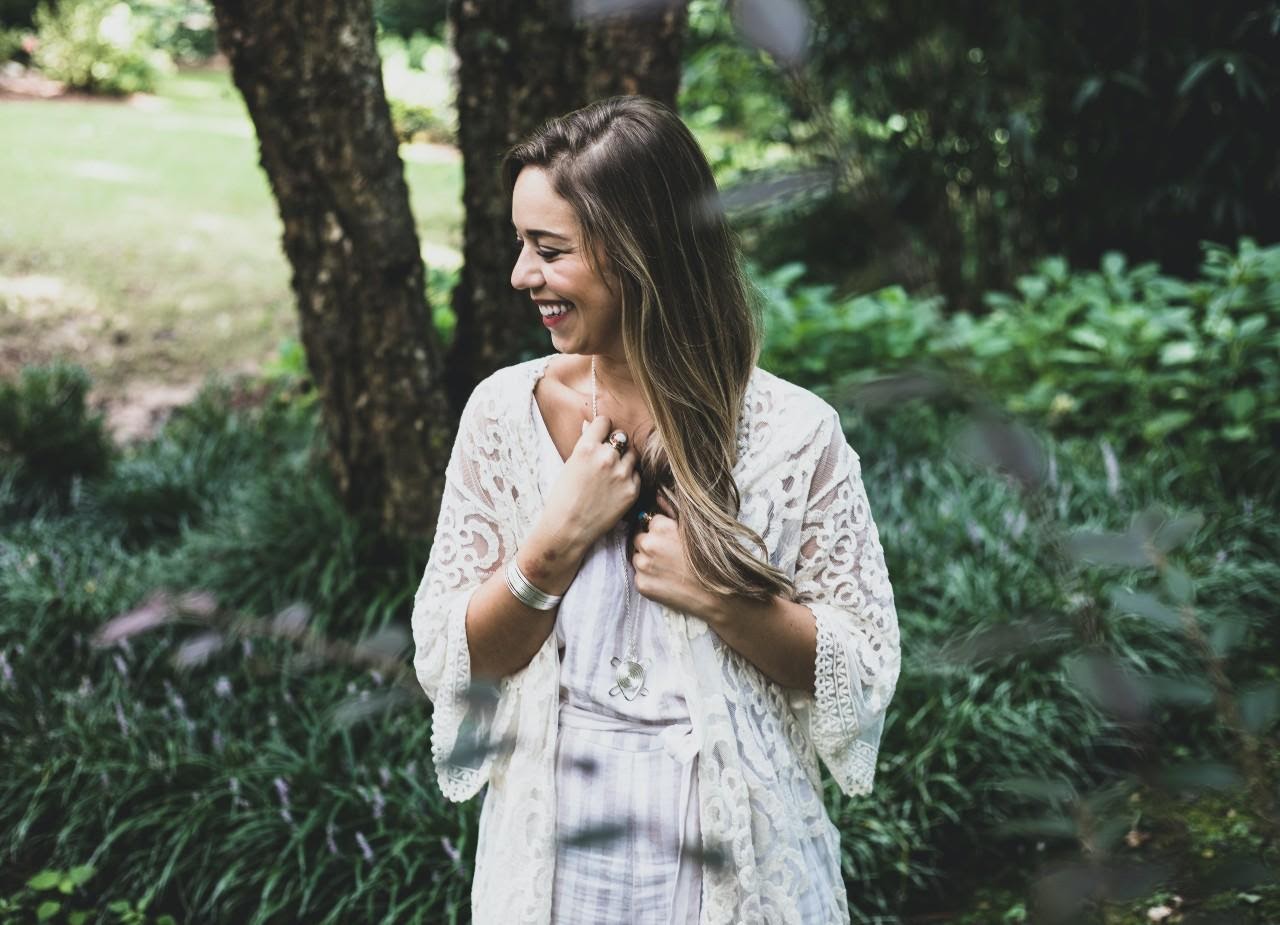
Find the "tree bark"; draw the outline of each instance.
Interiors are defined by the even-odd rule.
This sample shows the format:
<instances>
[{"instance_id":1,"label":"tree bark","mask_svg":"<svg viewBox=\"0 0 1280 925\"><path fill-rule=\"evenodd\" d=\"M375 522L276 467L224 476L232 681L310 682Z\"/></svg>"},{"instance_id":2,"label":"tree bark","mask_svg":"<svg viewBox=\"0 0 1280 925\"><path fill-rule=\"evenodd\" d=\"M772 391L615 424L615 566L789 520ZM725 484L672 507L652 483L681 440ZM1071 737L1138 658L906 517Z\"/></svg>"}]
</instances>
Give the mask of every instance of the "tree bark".
<instances>
[{"instance_id":1,"label":"tree bark","mask_svg":"<svg viewBox=\"0 0 1280 925\"><path fill-rule=\"evenodd\" d=\"M687 0L635 0L629 3L587 0L456 0L449 6L459 60L458 97L459 142L464 160L464 268L452 299L457 321L450 357L448 390L456 412L480 380L499 367L547 352L548 343L526 295L511 289L510 275L515 256L509 204L498 169L503 152L546 120L608 95L641 93L675 106Z\"/></svg>"},{"instance_id":2,"label":"tree bark","mask_svg":"<svg viewBox=\"0 0 1280 925\"><path fill-rule=\"evenodd\" d=\"M242 0L214 0L219 39L257 131L261 161L278 204L309 369L319 395L327 438L326 456L344 505L355 515L374 521L387 536L428 537L434 525L454 426L442 380L442 353L425 300L422 259L382 81L370 0L278 0L267 4Z\"/></svg>"}]
</instances>

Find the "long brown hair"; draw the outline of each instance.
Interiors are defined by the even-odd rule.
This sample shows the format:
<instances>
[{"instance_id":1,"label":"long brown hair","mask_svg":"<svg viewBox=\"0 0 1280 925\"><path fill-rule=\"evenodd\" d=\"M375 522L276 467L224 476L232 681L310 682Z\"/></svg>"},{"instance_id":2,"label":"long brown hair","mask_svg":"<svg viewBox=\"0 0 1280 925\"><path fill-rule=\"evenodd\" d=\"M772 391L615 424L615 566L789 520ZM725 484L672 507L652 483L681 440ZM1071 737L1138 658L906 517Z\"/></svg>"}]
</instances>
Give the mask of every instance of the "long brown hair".
<instances>
[{"instance_id":1,"label":"long brown hair","mask_svg":"<svg viewBox=\"0 0 1280 925\"><path fill-rule=\"evenodd\" d=\"M760 316L741 268L737 243L719 207L715 180L697 140L674 112L656 100L641 96L616 96L550 120L506 153L501 169L509 196L524 166L545 168L553 189L577 213L586 257L611 288L620 287L620 313L625 359L651 413L656 431L645 444L638 467L649 496L660 487L678 511L681 534L693 571L710 589L762 599L794 590L787 575L770 565L761 536L736 520L741 498L732 474L741 404L760 349ZM595 265L596 254L604 255L606 266Z\"/></svg>"}]
</instances>

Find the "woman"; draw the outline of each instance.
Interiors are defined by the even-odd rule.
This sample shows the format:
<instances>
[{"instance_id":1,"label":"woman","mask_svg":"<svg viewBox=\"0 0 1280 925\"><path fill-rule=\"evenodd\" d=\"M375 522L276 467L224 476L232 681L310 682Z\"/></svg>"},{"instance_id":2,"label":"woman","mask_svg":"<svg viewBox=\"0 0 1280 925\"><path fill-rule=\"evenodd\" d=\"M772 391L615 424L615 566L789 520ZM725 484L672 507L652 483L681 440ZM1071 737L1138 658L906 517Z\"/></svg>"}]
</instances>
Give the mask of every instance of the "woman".
<instances>
[{"instance_id":1,"label":"woman","mask_svg":"<svg viewBox=\"0 0 1280 925\"><path fill-rule=\"evenodd\" d=\"M508 153L504 164L518 249L511 279L549 330L555 354L498 371L477 387L465 408L450 462L437 532L413 612L417 675L434 704L432 750L441 789L450 800L469 799L486 784L472 895L477 923L616 922L789 923L848 922L837 832L824 809L818 757L845 794L869 793L884 716L899 672L899 639L892 592L854 451L845 442L837 412L815 396L758 368L759 328L707 162L691 133L669 109L644 97L617 97L554 119Z\"/></svg>"}]
</instances>

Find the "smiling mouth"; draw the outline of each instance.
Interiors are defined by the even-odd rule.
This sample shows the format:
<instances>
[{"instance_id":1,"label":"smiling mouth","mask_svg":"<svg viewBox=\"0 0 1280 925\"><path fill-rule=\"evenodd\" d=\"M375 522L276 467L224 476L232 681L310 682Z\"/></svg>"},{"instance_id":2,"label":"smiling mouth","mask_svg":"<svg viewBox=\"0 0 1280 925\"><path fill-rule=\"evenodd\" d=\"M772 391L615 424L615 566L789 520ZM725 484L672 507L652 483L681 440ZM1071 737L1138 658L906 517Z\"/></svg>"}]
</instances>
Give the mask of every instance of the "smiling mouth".
<instances>
[{"instance_id":1,"label":"smiling mouth","mask_svg":"<svg viewBox=\"0 0 1280 925\"><path fill-rule=\"evenodd\" d=\"M561 316L572 309L571 303L565 302L548 302L538 304L538 308L540 313L543 318L552 318Z\"/></svg>"}]
</instances>

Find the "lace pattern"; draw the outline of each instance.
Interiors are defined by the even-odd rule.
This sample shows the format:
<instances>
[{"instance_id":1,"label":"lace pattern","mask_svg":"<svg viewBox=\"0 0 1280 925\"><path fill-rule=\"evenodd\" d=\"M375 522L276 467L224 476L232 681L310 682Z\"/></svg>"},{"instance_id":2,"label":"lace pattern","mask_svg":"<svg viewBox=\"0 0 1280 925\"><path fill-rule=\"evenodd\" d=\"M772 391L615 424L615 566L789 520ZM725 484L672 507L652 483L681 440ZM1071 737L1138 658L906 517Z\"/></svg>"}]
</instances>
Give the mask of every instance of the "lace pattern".
<instances>
[{"instance_id":1,"label":"lace pattern","mask_svg":"<svg viewBox=\"0 0 1280 925\"><path fill-rule=\"evenodd\" d=\"M811 608L818 630L814 693L782 690L695 619L663 608L673 656L683 664L691 719L699 742L699 810L705 850L724 863L709 863L703 875L703 923L780 923L849 922L837 834L823 806L819 758L846 794L871 791L883 719L898 679L901 652L892 592L856 455L844 440L836 412L811 393L757 368L744 397L734 475L743 498L739 518L763 537L772 563L794 576L798 601ZM536 434L527 411L530 394L550 357L500 370L478 386L467 405L452 453L435 541L414 604L415 670L433 705L432 755L442 793L451 800L468 799L489 783L482 812L471 913L476 923L548 923L554 863L556 705L559 665L553 634L526 667L486 694L472 689L464 617L473 591L506 563L541 511Z\"/></svg>"}]
</instances>

